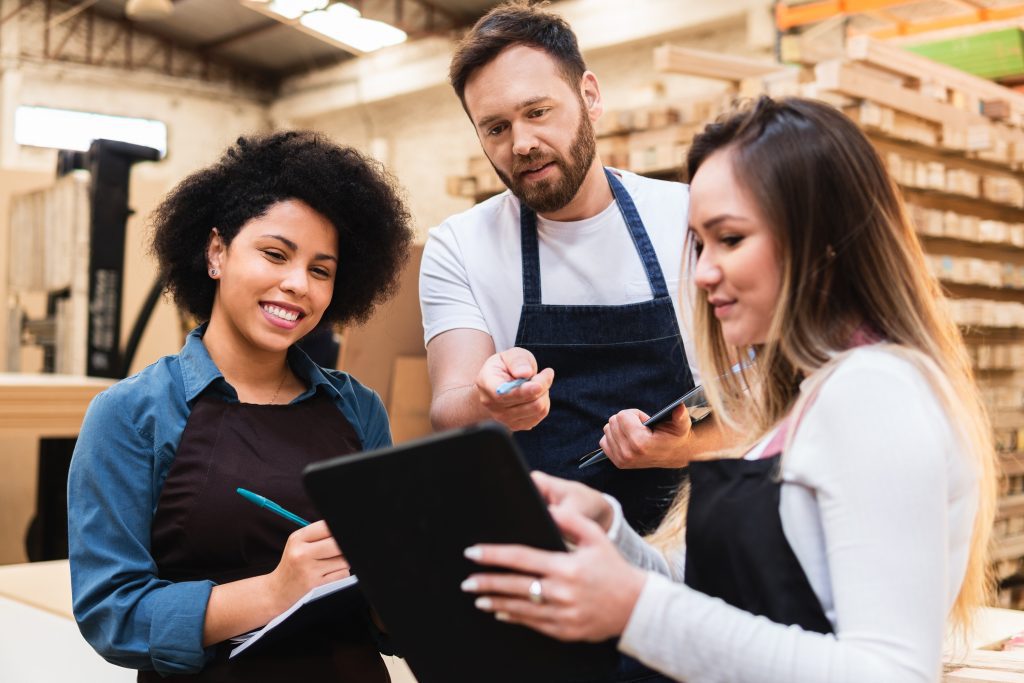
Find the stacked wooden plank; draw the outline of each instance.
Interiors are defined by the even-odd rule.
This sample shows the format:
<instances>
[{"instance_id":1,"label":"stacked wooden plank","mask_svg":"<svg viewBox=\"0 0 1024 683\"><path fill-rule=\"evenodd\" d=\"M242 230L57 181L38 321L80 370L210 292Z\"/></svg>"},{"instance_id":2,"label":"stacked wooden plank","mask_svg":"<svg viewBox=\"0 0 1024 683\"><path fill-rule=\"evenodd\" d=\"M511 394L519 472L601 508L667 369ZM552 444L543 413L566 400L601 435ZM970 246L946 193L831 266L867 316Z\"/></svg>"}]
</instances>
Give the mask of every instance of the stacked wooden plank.
<instances>
[{"instance_id":1,"label":"stacked wooden plank","mask_svg":"<svg viewBox=\"0 0 1024 683\"><path fill-rule=\"evenodd\" d=\"M58 301L56 314L57 360L56 372L68 374L84 374L88 315L88 250L90 223L90 205L88 195L88 175L83 172L60 177L50 188L14 197L11 204L10 239L8 254L8 290L16 302L23 294L67 291L68 295ZM11 311L14 322L8 329L8 347L16 351L20 346L20 311L16 303ZM19 367L16 362L8 365L13 371ZM10 359L16 361L19 355L12 353Z\"/></svg>"},{"instance_id":2,"label":"stacked wooden plank","mask_svg":"<svg viewBox=\"0 0 1024 683\"><path fill-rule=\"evenodd\" d=\"M943 650L944 670L943 682L948 683L1024 683L1024 650L1014 649L1018 640L1013 637L1024 631L1024 613L1015 610L984 608L976 612L974 627L966 642L961 634L951 631L947 635Z\"/></svg>"}]
</instances>

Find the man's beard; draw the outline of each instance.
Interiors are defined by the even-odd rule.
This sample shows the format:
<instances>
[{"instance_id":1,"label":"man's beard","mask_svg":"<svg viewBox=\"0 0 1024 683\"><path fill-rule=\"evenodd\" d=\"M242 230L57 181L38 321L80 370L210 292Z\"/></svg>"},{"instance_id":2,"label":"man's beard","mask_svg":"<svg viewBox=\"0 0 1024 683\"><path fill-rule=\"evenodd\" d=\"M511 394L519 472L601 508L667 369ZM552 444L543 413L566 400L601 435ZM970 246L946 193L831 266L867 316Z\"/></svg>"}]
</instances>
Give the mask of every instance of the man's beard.
<instances>
[{"instance_id":1,"label":"man's beard","mask_svg":"<svg viewBox=\"0 0 1024 683\"><path fill-rule=\"evenodd\" d=\"M572 201L578 192L588 172L596 153L596 143L593 127L585 109L581 109L581 120L570 148L571 162L556 152L546 154L534 149L528 156L514 156L511 178L495 167L497 174L514 195L537 213L544 214L560 210ZM547 162L554 163L561 171L561 180L545 180L524 182L519 174L527 169Z\"/></svg>"}]
</instances>

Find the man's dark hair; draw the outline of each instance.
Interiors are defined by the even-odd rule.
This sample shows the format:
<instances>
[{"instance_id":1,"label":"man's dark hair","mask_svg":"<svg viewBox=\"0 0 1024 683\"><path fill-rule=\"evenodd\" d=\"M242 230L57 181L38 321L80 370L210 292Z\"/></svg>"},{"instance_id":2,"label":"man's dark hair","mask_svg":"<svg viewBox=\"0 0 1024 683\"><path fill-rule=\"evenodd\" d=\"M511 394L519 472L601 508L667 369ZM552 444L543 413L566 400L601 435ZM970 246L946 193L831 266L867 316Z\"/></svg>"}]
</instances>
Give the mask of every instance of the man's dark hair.
<instances>
[{"instance_id":1,"label":"man's dark hair","mask_svg":"<svg viewBox=\"0 0 1024 683\"><path fill-rule=\"evenodd\" d=\"M248 221L263 216L273 205L286 200L300 200L327 219L338 233L338 262L332 299L320 324L366 320L375 306L396 291L399 272L407 257L412 237L409 214L396 180L377 162L353 149L337 145L322 135L305 130L240 137L218 162L189 176L173 189L152 215L153 235L152 251L157 258L163 283L177 305L203 322L210 319L217 283L207 275L206 248L213 227L227 246Z\"/></svg>"},{"instance_id":2,"label":"man's dark hair","mask_svg":"<svg viewBox=\"0 0 1024 683\"><path fill-rule=\"evenodd\" d=\"M520 45L541 49L552 57L559 65L565 79L573 88L577 87L587 67L580 53L576 37L568 23L560 17L543 9L546 3L532 5L522 0L513 0L495 7L480 19L458 45L450 65L449 79L457 95L465 108L464 92L467 81L476 70L488 64L507 48Z\"/></svg>"}]
</instances>

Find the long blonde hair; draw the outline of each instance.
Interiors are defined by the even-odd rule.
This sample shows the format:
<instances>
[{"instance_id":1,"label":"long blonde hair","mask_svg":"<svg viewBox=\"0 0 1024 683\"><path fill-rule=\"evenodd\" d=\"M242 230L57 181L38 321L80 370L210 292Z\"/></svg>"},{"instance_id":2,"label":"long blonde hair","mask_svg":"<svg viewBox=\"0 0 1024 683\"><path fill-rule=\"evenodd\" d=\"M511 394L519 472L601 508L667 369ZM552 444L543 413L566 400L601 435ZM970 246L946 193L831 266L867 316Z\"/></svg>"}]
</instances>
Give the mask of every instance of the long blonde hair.
<instances>
[{"instance_id":1,"label":"long blonde hair","mask_svg":"<svg viewBox=\"0 0 1024 683\"><path fill-rule=\"evenodd\" d=\"M737 179L749 191L775 231L782 269L780 296L766 343L753 349L757 361L737 374L729 368L752 350L728 346L703 290L695 288L694 331L699 363L706 378L707 395L720 422L740 435L743 450L755 443L795 409L799 410L800 382L811 375L819 382L842 356L855 332L865 326L887 342L886 346L914 363L924 373L977 466L979 498L965 577L950 616L956 624L967 627L973 607L986 603L991 589L988 554L996 497L996 462L991 427L977 387L965 345L936 279L931 276L900 195L871 144L849 119L825 103L795 98L776 101L763 97L753 106L711 125L695 139L688 156L689 178L714 153L728 150ZM650 541L663 548L680 543L685 525L686 488ZM687 259L695 264L694 240L688 238Z\"/></svg>"}]
</instances>

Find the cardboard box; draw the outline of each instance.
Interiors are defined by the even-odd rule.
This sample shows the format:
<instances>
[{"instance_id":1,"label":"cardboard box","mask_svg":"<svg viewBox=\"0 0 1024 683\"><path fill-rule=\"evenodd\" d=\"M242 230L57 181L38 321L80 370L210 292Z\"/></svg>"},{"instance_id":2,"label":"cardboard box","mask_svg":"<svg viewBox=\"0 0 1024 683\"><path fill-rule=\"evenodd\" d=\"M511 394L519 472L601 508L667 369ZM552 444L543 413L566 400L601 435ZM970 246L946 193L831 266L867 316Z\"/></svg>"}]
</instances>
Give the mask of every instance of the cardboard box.
<instances>
[{"instance_id":1,"label":"cardboard box","mask_svg":"<svg viewBox=\"0 0 1024 683\"><path fill-rule=\"evenodd\" d=\"M390 405L390 390L396 357L425 356L422 322L418 293L419 268L422 257L422 245L415 245L400 277L399 290L393 298L379 307L366 323L344 329L339 366L363 384L375 390L380 395L386 406Z\"/></svg>"},{"instance_id":2,"label":"cardboard box","mask_svg":"<svg viewBox=\"0 0 1024 683\"><path fill-rule=\"evenodd\" d=\"M429 418L431 391L425 356L397 356L393 362L387 407L391 424L393 440L398 443L428 435L433 431Z\"/></svg>"}]
</instances>

